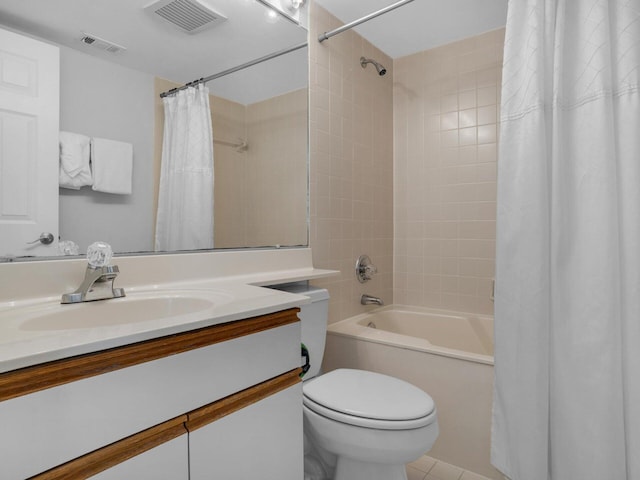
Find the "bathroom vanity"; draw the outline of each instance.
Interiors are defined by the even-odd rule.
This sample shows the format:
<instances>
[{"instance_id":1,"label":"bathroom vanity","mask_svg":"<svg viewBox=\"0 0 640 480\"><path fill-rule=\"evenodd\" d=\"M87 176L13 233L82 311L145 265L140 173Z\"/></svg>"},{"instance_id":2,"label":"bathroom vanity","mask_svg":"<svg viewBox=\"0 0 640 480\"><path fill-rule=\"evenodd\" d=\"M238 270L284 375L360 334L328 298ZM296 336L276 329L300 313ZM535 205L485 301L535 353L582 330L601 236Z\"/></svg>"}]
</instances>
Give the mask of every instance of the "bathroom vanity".
<instances>
[{"instance_id":1,"label":"bathroom vanity","mask_svg":"<svg viewBox=\"0 0 640 480\"><path fill-rule=\"evenodd\" d=\"M223 324L16 370L0 375L0 403L2 478L80 479L114 465L113 472L106 470L98 478L165 478L170 479L191 478L239 478L238 469L247 468L243 455L249 451L253 468L261 470L271 462L267 469L274 478L295 478L302 460L301 445L297 440L302 427L299 379L300 351L300 330L295 308L281 312ZM145 471L142 477L132 474L137 471ZM280 459L274 464L269 458Z\"/></svg>"},{"instance_id":2,"label":"bathroom vanity","mask_svg":"<svg viewBox=\"0 0 640 480\"><path fill-rule=\"evenodd\" d=\"M302 411L300 373L300 325L297 306L307 303L306 297L254 286L315 278L335 273L307 268L257 268L240 276L218 275L205 267L206 279L143 286L130 285L126 298L84 304L77 306L56 305L47 297L38 301L23 300L0 303L0 479L108 479L139 478L170 479L251 478L259 471L261 478L302 479ZM177 314L139 321L118 318L118 312L154 310L155 297L164 308L171 309L171 299L179 299ZM124 280L127 271L139 271L135 261L117 258ZM204 298L213 291L211 305L191 301L199 294ZM30 264L8 266L29 269ZM78 324L86 313L86 325ZM227 261L218 257L217 267Z\"/></svg>"}]
</instances>

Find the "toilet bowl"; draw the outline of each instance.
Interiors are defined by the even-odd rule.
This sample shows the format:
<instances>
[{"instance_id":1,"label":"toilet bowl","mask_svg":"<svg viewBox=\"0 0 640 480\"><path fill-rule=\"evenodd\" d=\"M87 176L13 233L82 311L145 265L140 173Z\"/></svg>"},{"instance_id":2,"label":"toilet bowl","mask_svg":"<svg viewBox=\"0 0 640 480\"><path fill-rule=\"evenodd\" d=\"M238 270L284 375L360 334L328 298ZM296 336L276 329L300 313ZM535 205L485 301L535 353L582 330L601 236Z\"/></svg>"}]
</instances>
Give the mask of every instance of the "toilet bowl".
<instances>
[{"instance_id":1,"label":"toilet bowl","mask_svg":"<svg viewBox=\"0 0 640 480\"><path fill-rule=\"evenodd\" d=\"M311 297L311 304L302 306L300 312L302 340L309 361L308 370L303 379L303 409L305 449L305 480L407 480L405 464L415 460L430 450L438 435L436 407L430 396L418 388L400 379L368 371L348 369L338 369L320 375L320 367L324 351L328 313L328 291L297 284L277 288Z\"/></svg>"},{"instance_id":2,"label":"toilet bowl","mask_svg":"<svg viewBox=\"0 0 640 480\"><path fill-rule=\"evenodd\" d=\"M405 464L415 460L430 449L438 435L437 415L433 401L426 393L414 386L395 378L367 371L339 369L317 377L303 384L303 408L306 439L314 445L310 450L319 454L315 461L321 464L329 479L340 480L406 480ZM306 476L311 480L316 478Z\"/></svg>"}]
</instances>

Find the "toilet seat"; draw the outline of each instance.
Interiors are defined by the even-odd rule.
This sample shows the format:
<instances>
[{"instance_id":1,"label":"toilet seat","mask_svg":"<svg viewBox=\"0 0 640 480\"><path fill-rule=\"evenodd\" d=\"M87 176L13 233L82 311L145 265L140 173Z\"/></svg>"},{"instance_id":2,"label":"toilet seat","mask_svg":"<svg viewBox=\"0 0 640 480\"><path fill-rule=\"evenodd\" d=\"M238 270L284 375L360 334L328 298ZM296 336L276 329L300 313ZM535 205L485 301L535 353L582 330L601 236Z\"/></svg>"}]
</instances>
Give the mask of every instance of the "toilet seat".
<instances>
[{"instance_id":1,"label":"toilet seat","mask_svg":"<svg viewBox=\"0 0 640 480\"><path fill-rule=\"evenodd\" d=\"M347 369L338 369L303 383L303 405L320 415L345 424L383 430L401 430L419 428L432 423L436 418L434 402L430 396L416 387L399 379L385 375L367 371Z\"/></svg>"},{"instance_id":2,"label":"toilet seat","mask_svg":"<svg viewBox=\"0 0 640 480\"><path fill-rule=\"evenodd\" d=\"M430 414L421 418L409 420L380 420L354 416L326 408L311 401L307 398L303 396L303 405L319 415L344 424L360 427L382 430L408 430L420 428L428 425L434 422L436 418L436 414L435 410Z\"/></svg>"}]
</instances>

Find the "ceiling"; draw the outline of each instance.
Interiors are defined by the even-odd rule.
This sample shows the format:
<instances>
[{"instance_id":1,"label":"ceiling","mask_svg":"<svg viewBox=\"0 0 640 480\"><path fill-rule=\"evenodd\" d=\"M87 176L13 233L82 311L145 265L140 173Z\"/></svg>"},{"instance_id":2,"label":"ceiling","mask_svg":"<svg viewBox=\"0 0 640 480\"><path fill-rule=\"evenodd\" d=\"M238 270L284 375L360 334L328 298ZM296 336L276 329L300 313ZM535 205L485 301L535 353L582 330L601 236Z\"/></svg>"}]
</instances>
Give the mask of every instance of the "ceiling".
<instances>
[{"instance_id":1,"label":"ceiling","mask_svg":"<svg viewBox=\"0 0 640 480\"><path fill-rule=\"evenodd\" d=\"M196 34L187 34L147 13L143 9L153 0L0 0L0 24L144 72L181 83L208 76L306 41L306 30L283 15L268 18L269 9L262 3L267 2L280 8L290 0L199 0L228 18L220 25ZM507 0L415 0L410 3L356 27L356 31L394 59L504 26ZM307 86L306 48L208 84L214 94L247 104ZM390 5L397 0L306 0L316 2L346 23ZM96 50L81 43L82 31L127 47L126 51L114 54Z\"/></svg>"},{"instance_id":2,"label":"ceiling","mask_svg":"<svg viewBox=\"0 0 640 480\"><path fill-rule=\"evenodd\" d=\"M0 0L0 24L89 54L121 65L180 83L186 83L199 78L208 76L307 41L307 30L282 15L268 15L272 11L258 0L198 0L225 16L227 20L216 26L198 33L189 34L145 11L144 7L150 4L153 0ZM307 86L306 49L279 58L276 66L264 65L253 67L242 76L237 74L220 82L221 88L230 87L235 93L219 95L245 104ZM126 51L112 54L81 43L82 31L126 47ZM288 59L296 67L293 74L287 67Z\"/></svg>"},{"instance_id":3,"label":"ceiling","mask_svg":"<svg viewBox=\"0 0 640 480\"><path fill-rule=\"evenodd\" d=\"M398 58L502 27L506 24L507 0L414 0L414 1L360 25L354 29L374 45L392 58ZM397 0L314 0L343 22L348 23L392 4Z\"/></svg>"}]
</instances>

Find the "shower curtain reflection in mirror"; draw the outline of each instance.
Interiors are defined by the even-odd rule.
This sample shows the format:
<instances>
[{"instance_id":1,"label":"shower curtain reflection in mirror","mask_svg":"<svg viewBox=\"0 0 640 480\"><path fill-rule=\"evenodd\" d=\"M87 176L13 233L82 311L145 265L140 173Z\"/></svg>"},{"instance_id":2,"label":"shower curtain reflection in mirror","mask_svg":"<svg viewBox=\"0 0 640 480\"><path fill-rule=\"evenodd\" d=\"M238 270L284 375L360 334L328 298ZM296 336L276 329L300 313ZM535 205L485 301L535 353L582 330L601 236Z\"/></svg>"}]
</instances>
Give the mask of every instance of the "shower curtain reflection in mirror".
<instances>
[{"instance_id":1,"label":"shower curtain reflection in mirror","mask_svg":"<svg viewBox=\"0 0 640 480\"><path fill-rule=\"evenodd\" d=\"M201 84L196 87L191 87L163 98L165 116L159 194L155 238L155 251L163 251L209 249L213 248L213 186L214 182L213 141L209 100L209 89Z\"/></svg>"}]
</instances>

